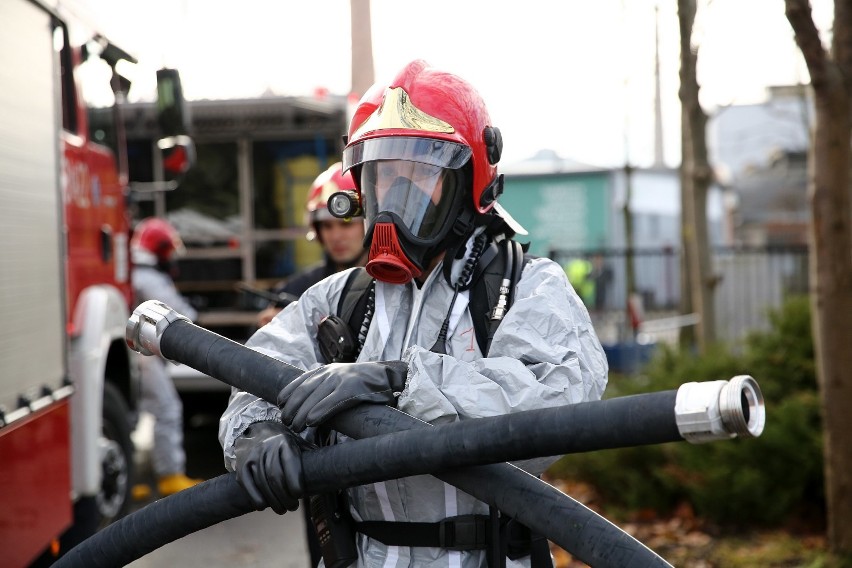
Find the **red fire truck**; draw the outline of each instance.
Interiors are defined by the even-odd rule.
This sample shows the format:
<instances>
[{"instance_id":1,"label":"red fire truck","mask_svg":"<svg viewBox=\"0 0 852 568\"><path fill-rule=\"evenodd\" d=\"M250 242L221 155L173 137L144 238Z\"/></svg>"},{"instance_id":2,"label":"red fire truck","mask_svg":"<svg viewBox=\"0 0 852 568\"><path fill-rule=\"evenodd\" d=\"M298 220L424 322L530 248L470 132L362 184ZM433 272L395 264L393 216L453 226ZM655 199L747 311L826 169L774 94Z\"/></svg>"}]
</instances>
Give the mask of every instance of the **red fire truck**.
<instances>
[{"instance_id":1,"label":"red fire truck","mask_svg":"<svg viewBox=\"0 0 852 568\"><path fill-rule=\"evenodd\" d=\"M72 45L69 19L37 0L5 0L0 3L0 263L0 550L1 565L12 568L47 561L69 545L124 513L129 502L133 457L132 433L138 374L123 337L131 300L128 244L130 227L126 145L118 111L129 84L116 70L134 59L98 34L79 46ZM112 99L90 100L93 84Z\"/></svg>"}]
</instances>

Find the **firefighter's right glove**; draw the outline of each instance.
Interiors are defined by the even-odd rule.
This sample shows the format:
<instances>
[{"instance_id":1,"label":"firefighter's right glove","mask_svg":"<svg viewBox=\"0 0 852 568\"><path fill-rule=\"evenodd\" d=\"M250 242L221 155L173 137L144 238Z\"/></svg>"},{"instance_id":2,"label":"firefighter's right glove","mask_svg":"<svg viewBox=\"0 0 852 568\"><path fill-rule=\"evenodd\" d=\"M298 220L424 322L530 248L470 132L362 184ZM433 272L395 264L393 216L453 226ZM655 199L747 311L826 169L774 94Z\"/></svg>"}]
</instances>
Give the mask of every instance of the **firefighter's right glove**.
<instances>
[{"instance_id":1,"label":"firefighter's right glove","mask_svg":"<svg viewBox=\"0 0 852 568\"><path fill-rule=\"evenodd\" d=\"M408 366L403 361L388 361L386 362L332 363L302 374L280 391L277 402L281 410L281 420L297 432L302 432L306 427L320 425L338 413L364 402L393 405L405 386Z\"/></svg>"},{"instance_id":2,"label":"firefighter's right glove","mask_svg":"<svg viewBox=\"0 0 852 568\"><path fill-rule=\"evenodd\" d=\"M301 455L298 437L279 421L265 421L251 424L235 442L236 473L239 483L244 487L258 511L270 507L279 514L297 510L300 498L304 494Z\"/></svg>"}]
</instances>

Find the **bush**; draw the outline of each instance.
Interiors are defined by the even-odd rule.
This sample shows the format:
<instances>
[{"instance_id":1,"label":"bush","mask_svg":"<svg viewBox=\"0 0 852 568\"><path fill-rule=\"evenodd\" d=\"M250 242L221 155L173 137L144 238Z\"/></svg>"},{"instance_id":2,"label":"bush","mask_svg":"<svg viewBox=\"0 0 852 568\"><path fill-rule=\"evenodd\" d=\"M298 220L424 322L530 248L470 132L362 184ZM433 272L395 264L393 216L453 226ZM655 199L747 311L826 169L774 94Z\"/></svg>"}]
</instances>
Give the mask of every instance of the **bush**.
<instances>
[{"instance_id":1,"label":"bush","mask_svg":"<svg viewBox=\"0 0 852 568\"><path fill-rule=\"evenodd\" d=\"M752 334L746 341L746 349L744 354L746 366L754 377L758 379L767 402L777 403L793 392L803 391L812 392L817 389L814 347L812 339L810 306L808 297L794 297L784 303L780 310L769 313L771 328L767 333Z\"/></svg>"},{"instance_id":2,"label":"bush","mask_svg":"<svg viewBox=\"0 0 852 568\"><path fill-rule=\"evenodd\" d=\"M700 516L719 523L776 525L807 513L823 516L822 447L820 413L807 299L794 298L770 316L772 330L749 336L740 356L719 346L702 358L668 348L661 348L640 377L613 376L605 398L672 389L686 382L726 379L739 374L750 374L758 380L766 400L767 416L766 428L760 438L695 445L683 443L604 451L563 457L550 471L551 476L569 478L593 484L607 506L627 510L652 508L665 513L681 501L689 501Z\"/></svg>"},{"instance_id":3,"label":"bush","mask_svg":"<svg viewBox=\"0 0 852 568\"><path fill-rule=\"evenodd\" d=\"M677 465L690 474L684 476L683 489L699 515L719 522L772 525L788 520L791 515L805 513L802 508L823 502L821 438L819 434L819 400L815 392L798 392L776 405L767 407L767 425L761 437L755 440L739 439L728 442L700 445L680 444L676 453Z\"/></svg>"}]
</instances>

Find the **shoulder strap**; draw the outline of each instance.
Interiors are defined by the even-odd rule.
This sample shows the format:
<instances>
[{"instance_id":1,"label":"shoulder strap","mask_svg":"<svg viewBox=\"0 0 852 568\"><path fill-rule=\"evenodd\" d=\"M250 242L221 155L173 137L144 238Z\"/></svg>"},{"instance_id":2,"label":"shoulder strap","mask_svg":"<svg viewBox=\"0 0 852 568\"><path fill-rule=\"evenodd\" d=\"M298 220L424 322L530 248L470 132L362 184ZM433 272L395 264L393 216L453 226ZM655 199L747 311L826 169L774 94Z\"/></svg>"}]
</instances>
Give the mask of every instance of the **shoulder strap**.
<instances>
[{"instance_id":1,"label":"shoulder strap","mask_svg":"<svg viewBox=\"0 0 852 568\"><path fill-rule=\"evenodd\" d=\"M344 286L339 301L337 311L337 315L349 324L354 323L353 329L357 329L363 320L364 313L363 309L366 305L366 293L373 282L373 278L369 275L363 267L357 267L351 271ZM360 318L358 313L360 304Z\"/></svg>"},{"instance_id":2,"label":"shoulder strap","mask_svg":"<svg viewBox=\"0 0 852 568\"><path fill-rule=\"evenodd\" d=\"M497 252L490 260L480 267L472 285L469 304L478 345L484 356L488 355L492 339L503 317L514 301L515 289L528 258L524 253L522 245L507 238L496 246ZM500 290L506 280L506 290ZM501 293L503 297L501 306Z\"/></svg>"},{"instance_id":3,"label":"shoulder strap","mask_svg":"<svg viewBox=\"0 0 852 568\"><path fill-rule=\"evenodd\" d=\"M352 333L352 337L357 344L355 355L356 359L360 352L370 323L365 318L372 318L371 295L370 291L375 281L362 266L352 270L348 276L339 300L337 310L337 315L345 324Z\"/></svg>"},{"instance_id":4,"label":"shoulder strap","mask_svg":"<svg viewBox=\"0 0 852 568\"><path fill-rule=\"evenodd\" d=\"M525 254L522 245L512 240L507 239L498 244L492 243L480 259L471 286L469 306L471 313L477 342L483 355L487 356L494 335L501 320L514 301L515 289L524 267L531 257ZM337 310L337 314L349 327L353 334L358 334L364 321L369 301L369 290L375 281L362 266L353 270L349 275L342 291ZM503 306L498 306L504 279L509 280ZM500 308L499 316L495 318L495 308ZM506 264L511 257L511 265Z\"/></svg>"}]
</instances>

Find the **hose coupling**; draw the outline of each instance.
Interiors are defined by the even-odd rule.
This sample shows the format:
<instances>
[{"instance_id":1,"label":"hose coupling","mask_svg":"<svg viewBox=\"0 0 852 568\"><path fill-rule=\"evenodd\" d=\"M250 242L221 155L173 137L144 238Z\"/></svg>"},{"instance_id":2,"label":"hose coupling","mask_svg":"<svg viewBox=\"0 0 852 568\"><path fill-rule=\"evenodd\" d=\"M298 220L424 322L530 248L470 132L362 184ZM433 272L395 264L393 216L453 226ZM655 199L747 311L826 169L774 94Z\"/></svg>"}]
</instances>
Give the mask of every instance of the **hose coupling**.
<instances>
[{"instance_id":1,"label":"hose coupling","mask_svg":"<svg viewBox=\"0 0 852 568\"><path fill-rule=\"evenodd\" d=\"M162 335L168 326L173 322L180 320L192 321L164 303L154 300L149 300L139 305L133 312L127 321L125 335L127 345L132 349L144 355L162 355L160 348L160 342Z\"/></svg>"},{"instance_id":2,"label":"hose coupling","mask_svg":"<svg viewBox=\"0 0 852 568\"><path fill-rule=\"evenodd\" d=\"M763 396L756 380L749 375L738 375L727 381L692 382L683 384L677 391L675 408L676 424L682 437L692 443L701 443L738 437L759 437L765 427L765 409Z\"/></svg>"}]
</instances>

